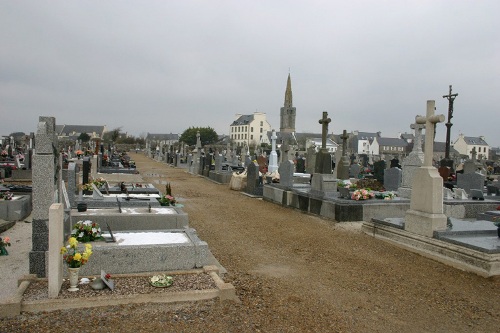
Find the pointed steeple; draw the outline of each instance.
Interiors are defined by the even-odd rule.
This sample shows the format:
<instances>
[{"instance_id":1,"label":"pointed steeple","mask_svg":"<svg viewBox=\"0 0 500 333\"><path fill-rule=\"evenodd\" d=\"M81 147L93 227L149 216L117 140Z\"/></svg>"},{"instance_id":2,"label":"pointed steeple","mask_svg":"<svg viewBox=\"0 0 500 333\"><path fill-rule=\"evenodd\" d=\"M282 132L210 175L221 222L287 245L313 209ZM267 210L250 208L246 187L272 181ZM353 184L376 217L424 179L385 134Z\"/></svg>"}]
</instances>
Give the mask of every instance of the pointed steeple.
<instances>
[{"instance_id":1,"label":"pointed steeple","mask_svg":"<svg viewBox=\"0 0 500 333\"><path fill-rule=\"evenodd\" d=\"M287 84L285 93L284 106L285 108L289 108L293 107L292 94L291 84L291 80L290 73L289 73L287 81Z\"/></svg>"}]
</instances>

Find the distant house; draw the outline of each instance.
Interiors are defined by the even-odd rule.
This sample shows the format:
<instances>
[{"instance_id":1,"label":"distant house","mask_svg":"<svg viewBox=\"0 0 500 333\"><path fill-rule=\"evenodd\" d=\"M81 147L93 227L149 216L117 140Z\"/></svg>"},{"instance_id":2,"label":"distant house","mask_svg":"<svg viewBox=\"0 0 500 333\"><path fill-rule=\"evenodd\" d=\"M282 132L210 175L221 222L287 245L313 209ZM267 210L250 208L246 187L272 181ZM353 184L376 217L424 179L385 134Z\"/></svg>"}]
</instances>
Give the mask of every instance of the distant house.
<instances>
[{"instance_id":1,"label":"distant house","mask_svg":"<svg viewBox=\"0 0 500 333\"><path fill-rule=\"evenodd\" d=\"M170 133L171 134L154 134L148 133L145 139L145 140L154 146L160 144L158 143L162 143L166 145L173 145L173 144L178 142L179 140L179 135Z\"/></svg>"},{"instance_id":2,"label":"distant house","mask_svg":"<svg viewBox=\"0 0 500 333\"><path fill-rule=\"evenodd\" d=\"M231 139L236 145L241 147L245 145L250 146L259 146L263 143L269 144L270 142L267 136L267 132L271 131L271 126L267 120L265 113L256 112L251 115L245 115L237 114L237 119L231 123L229 133Z\"/></svg>"},{"instance_id":3,"label":"distant house","mask_svg":"<svg viewBox=\"0 0 500 333\"><path fill-rule=\"evenodd\" d=\"M349 134L349 141L350 153L361 154L365 154L378 155L378 150L376 149L374 150L371 146L375 138L381 138L381 132L372 133L370 132L361 132L356 130ZM338 144L341 145L341 140Z\"/></svg>"},{"instance_id":4,"label":"distant house","mask_svg":"<svg viewBox=\"0 0 500 333\"><path fill-rule=\"evenodd\" d=\"M386 138L377 136L373 139L371 152L375 155L387 154L406 155L407 153L408 142L401 138Z\"/></svg>"},{"instance_id":5,"label":"distant house","mask_svg":"<svg viewBox=\"0 0 500 333\"><path fill-rule=\"evenodd\" d=\"M500 159L500 148L496 147L491 147L489 153L489 159L495 161L499 161Z\"/></svg>"},{"instance_id":6,"label":"distant house","mask_svg":"<svg viewBox=\"0 0 500 333\"><path fill-rule=\"evenodd\" d=\"M107 132L106 125L56 125L56 132L59 139L63 139L76 140L83 132L90 136L91 139L97 139L102 140L105 133Z\"/></svg>"},{"instance_id":7,"label":"distant house","mask_svg":"<svg viewBox=\"0 0 500 333\"><path fill-rule=\"evenodd\" d=\"M465 155L472 159L472 149L475 148L477 159L489 159L489 150L490 148L488 144L485 140L483 136L477 137L470 137L460 134L458 138L453 145L454 149L458 151L461 155Z\"/></svg>"},{"instance_id":8,"label":"distant house","mask_svg":"<svg viewBox=\"0 0 500 333\"><path fill-rule=\"evenodd\" d=\"M310 148L311 146L315 147L316 152L317 152L321 149L322 145L322 138L320 137L312 137L306 139L306 143L305 148L306 150ZM333 141L332 139L328 138L326 140L326 148L330 153L334 153L336 152L338 148L338 144Z\"/></svg>"}]
</instances>

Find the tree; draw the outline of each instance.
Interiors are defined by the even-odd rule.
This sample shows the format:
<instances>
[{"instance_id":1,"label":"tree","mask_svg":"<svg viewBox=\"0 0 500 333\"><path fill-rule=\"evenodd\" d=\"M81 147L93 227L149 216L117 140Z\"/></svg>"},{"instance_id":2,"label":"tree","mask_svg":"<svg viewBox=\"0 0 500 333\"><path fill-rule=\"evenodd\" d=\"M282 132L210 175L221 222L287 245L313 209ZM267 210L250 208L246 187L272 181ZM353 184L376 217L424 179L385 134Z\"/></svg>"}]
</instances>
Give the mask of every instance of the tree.
<instances>
[{"instance_id":1,"label":"tree","mask_svg":"<svg viewBox=\"0 0 500 333\"><path fill-rule=\"evenodd\" d=\"M202 145L212 144L218 142L218 135L213 128L209 127L190 127L183 132L178 140L184 142L189 145L195 145L197 140L196 136L198 131L200 132L200 138Z\"/></svg>"},{"instance_id":2,"label":"tree","mask_svg":"<svg viewBox=\"0 0 500 333\"><path fill-rule=\"evenodd\" d=\"M83 142L89 142L91 138L87 133L81 133L78 138L78 140L81 140Z\"/></svg>"}]
</instances>

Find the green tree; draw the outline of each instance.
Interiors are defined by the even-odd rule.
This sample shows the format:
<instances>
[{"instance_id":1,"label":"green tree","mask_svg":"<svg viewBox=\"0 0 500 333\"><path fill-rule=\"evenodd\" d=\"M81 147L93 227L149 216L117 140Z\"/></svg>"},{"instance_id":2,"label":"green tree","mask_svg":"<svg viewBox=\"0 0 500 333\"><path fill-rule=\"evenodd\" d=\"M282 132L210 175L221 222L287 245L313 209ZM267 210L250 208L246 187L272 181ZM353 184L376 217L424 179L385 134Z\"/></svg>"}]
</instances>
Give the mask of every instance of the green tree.
<instances>
[{"instance_id":1,"label":"green tree","mask_svg":"<svg viewBox=\"0 0 500 333\"><path fill-rule=\"evenodd\" d=\"M196 136L198 131L200 132L200 140L203 145L212 144L218 142L218 135L213 128L209 127L190 127L183 132L178 140L184 142L189 145L195 145L197 140Z\"/></svg>"},{"instance_id":2,"label":"green tree","mask_svg":"<svg viewBox=\"0 0 500 333\"><path fill-rule=\"evenodd\" d=\"M83 142L89 142L91 138L87 133L81 133L78 138L78 140L81 140Z\"/></svg>"}]
</instances>

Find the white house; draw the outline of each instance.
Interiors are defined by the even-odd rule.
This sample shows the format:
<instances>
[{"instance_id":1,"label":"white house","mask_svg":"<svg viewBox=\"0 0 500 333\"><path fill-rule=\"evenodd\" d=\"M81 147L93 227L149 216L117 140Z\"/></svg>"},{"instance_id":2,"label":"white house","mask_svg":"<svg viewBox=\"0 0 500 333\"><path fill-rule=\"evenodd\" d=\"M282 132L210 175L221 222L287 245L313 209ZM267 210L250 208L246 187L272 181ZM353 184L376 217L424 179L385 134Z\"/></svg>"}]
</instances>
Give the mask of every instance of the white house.
<instances>
[{"instance_id":1,"label":"white house","mask_svg":"<svg viewBox=\"0 0 500 333\"><path fill-rule=\"evenodd\" d=\"M260 146L261 143L269 143L267 135L268 131L271 131L271 126L267 120L266 113L256 112L251 115L246 115L236 114L237 118L230 126L229 136L234 143L238 146L243 146L247 143L247 146Z\"/></svg>"},{"instance_id":2,"label":"white house","mask_svg":"<svg viewBox=\"0 0 500 333\"><path fill-rule=\"evenodd\" d=\"M306 150L310 148L308 147L314 146L317 153L322 146L322 139L320 138L307 138L306 140L306 144L305 146ZM326 144L326 149L327 149L329 153L334 153L336 152L338 148L338 144L333 141L332 139L328 138L327 137Z\"/></svg>"},{"instance_id":3,"label":"white house","mask_svg":"<svg viewBox=\"0 0 500 333\"><path fill-rule=\"evenodd\" d=\"M477 137L468 137L460 134L457 140L453 143L453 148L457 151L462 155L466 155L470 158L472 158L472 149L475 148L477 159L489 159L489 151L490 147L486 142L483 136Z\"/></svg>"}]
</instances>

